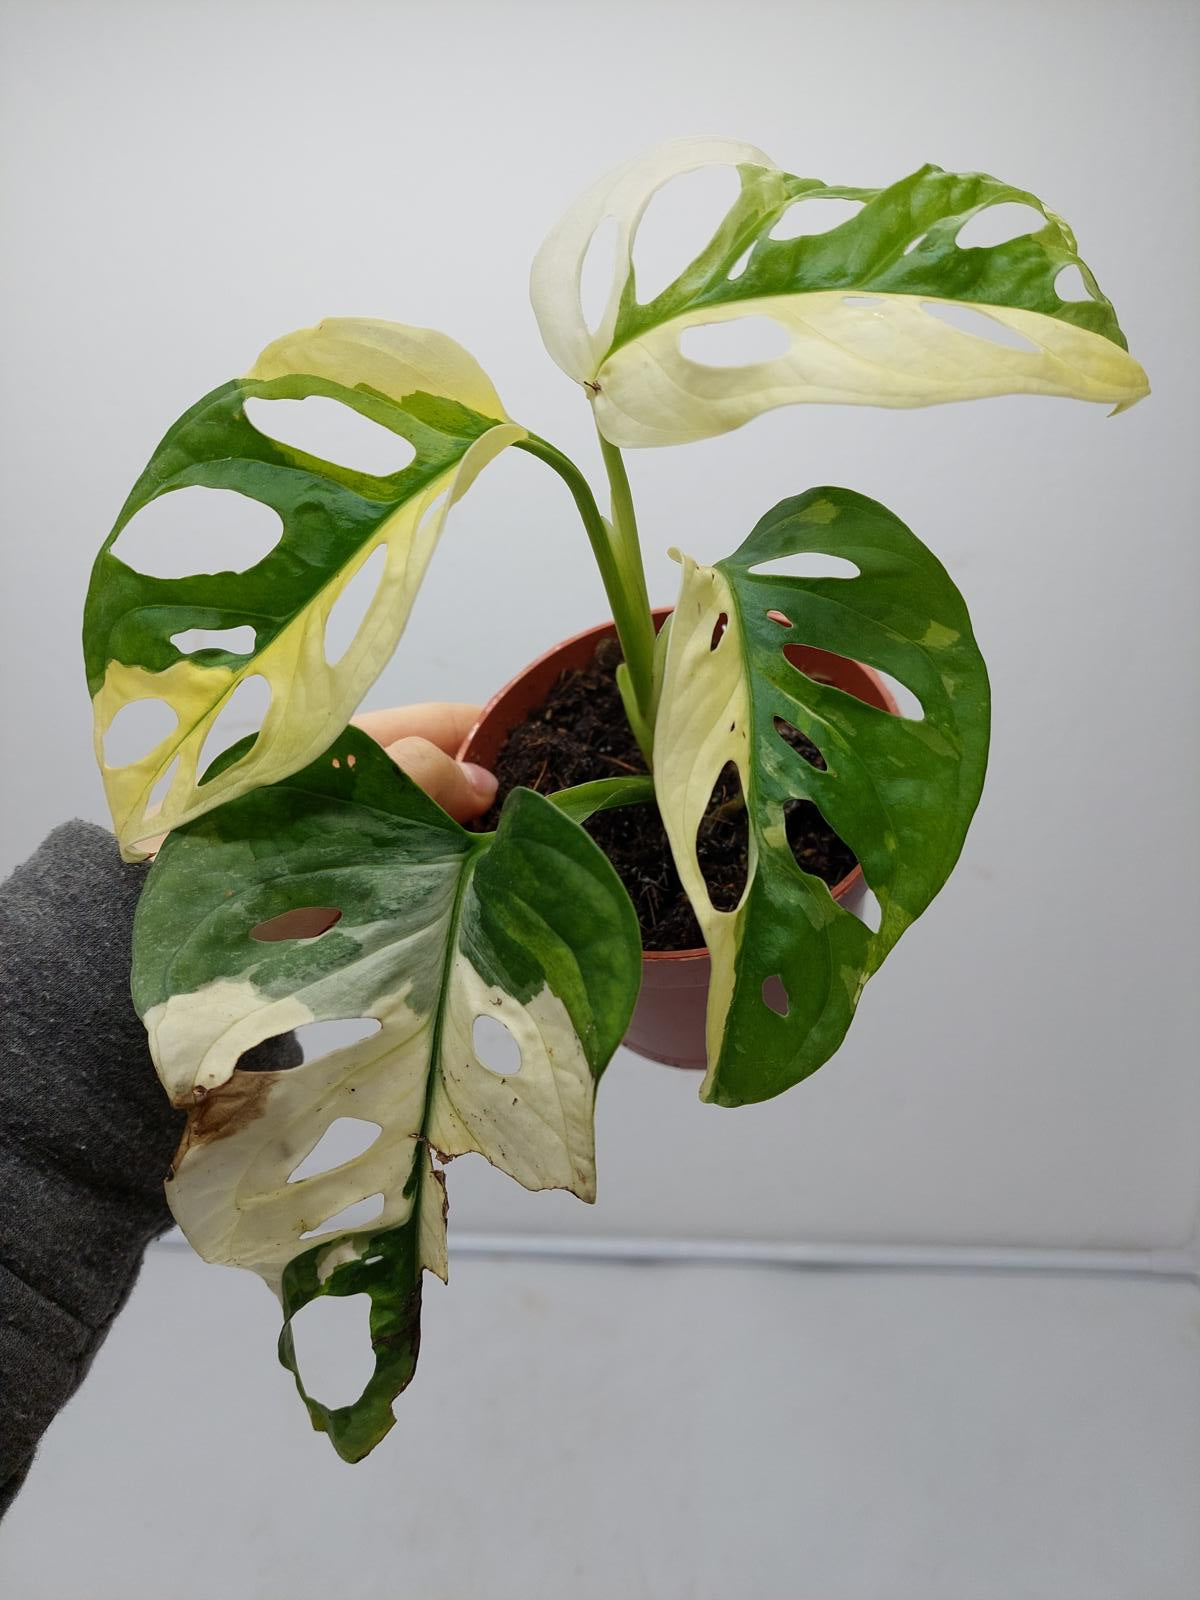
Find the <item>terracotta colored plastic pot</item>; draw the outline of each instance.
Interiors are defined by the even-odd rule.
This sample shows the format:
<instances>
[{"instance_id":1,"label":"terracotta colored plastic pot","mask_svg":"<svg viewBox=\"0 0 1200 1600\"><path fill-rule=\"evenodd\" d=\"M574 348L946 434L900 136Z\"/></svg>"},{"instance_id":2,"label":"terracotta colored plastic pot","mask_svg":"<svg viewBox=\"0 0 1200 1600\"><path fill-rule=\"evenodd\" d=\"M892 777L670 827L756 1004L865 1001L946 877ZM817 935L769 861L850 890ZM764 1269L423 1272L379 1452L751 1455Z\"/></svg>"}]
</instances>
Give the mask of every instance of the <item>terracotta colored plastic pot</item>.
<instances>
[{"instance_id":1,"label":"terracotta colored plastic pot","mask_svg":"<svg viewBox=\"0 0 1200 1600\"><path fill-rule=\"evenodd\" d=\"M644 953L642 987L624 1042L643 1057L674 1066L700 1068L706 1064L705 1018L710 966L706 948ZM609 622L575 635L540 656L492 698L459 749L458 758L492 768L509 733L543 703L562 672L589 666L599 641L615 636L615 626ZM785 646L785 656L809 677L834 686L892 714L899 714L898 706L881 678L867 666L803 645ZM835 900L853 906L864 894L864 880L858 866L832 890ZM672 608L659 608L654 614L656 628L660 627Z\"/></svg>"}]
</instances>

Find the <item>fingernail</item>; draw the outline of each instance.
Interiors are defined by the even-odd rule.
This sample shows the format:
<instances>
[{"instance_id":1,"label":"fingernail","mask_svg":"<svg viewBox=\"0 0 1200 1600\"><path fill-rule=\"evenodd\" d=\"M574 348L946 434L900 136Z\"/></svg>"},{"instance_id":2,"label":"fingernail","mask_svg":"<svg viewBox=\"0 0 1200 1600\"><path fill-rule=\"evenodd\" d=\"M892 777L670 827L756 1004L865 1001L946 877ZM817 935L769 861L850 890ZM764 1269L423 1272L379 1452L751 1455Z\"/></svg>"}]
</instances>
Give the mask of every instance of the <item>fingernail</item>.
<instances>
[{"instance_id":1,"label":"fingernail","mask_svg":"<svg viewBox=\"0 0 1200 1600\"><path fill-rule=\"evenodd\" d=\"M498 790L498 780L494 774L478 764L467 762L461 765L471 787L480 801L490 805Z\"/></svg>"}]
</instances>

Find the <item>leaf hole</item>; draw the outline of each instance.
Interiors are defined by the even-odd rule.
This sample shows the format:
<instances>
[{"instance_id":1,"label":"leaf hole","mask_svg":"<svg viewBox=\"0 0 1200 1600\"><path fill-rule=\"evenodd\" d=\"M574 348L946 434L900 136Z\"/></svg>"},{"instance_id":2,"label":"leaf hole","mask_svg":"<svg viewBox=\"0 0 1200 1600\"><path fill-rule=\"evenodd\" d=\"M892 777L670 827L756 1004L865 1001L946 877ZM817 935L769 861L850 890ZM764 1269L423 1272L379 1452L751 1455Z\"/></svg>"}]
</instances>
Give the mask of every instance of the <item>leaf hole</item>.
<instances>
[{"instance_id":1,"label":"leaf hole","mask_svg":"<svg viewBox=\"0 0 1200 1600\"><path fill-rule=\"evenodd\" d=\"M234 656L247 657L253 652L256 641L256 632L252 626L244 625L233 628L216 630L194 628L171 635L171 643L184 655L195 655L205 651L220 651Z\"/></svg>"},{"instance_id":2,"label":"leaf hole","mask_svg":"<svg viewBox=\"0 0 1200 1600\"><path fill-rule=\"evenodd\" d=\"M146 757L169 737L178 728L179 716L168 703L155 697L131 701L121 706L104 733L102 746L106 766L114 769L129 765Z\"/></svg>"},{"instance_id":3,"label":"leaf hole","mask_svg":"<svg viewBox=\"0 0 1200 1600\"><path fill-rule=\"evenodd\" d=\"M511 1077L519 1073L522 1065L522 1053L517 1039L502 1019L494 1015L480 1014L474 1020L472 1027L472 1045L479 1064L501 1077Z\"/></svg>"},{"instance_id":4,"label":"leaf hole","mask_svg":"<svg viewBox=\"0 0 1200 1600\"><path fill-rule=\"evenodd\" d=\"M256 941L269 943L293 940L310 940L318 937L336 924L342 918L342 911L338 907L304 906L294 908L258 924L250 932L250 937Z\"/></svg>"},{"instance_id":5,"label":"leaf hole","mask_svg":"<svg viewBox=\"0 0 1200 1600\"><path fill-rule=\"evenodd\" d=\"M710 242L740 192L740 182L735 167L717 164L674 176L657 190L636 227L632 255L638 301L643 304L655 298L673 282Z\"/></svg>"},{"instance_id":6,"label":"leaf hole","mask_svg":"<svg viewBox=\"0 0 1200 1600\"><path fill-rule=\"evenodd\" d=\"M724 639L728 625L728 614L722 611L718 616L714 624L710 640L710 651L715 651Z\"/></svg>"},{"instance_id":7,"label":"leaf hole","mask_svg":"<svg viewBox=\"0 0 1200 1600\"><path fill-rule=\"evenodd\" d=\"M987 207L973 215L958 231L955 241L960 248L969 249L993 247L1038 231L1047 225L1047 220L1036 208L1020 202L1002 202Z\"/></svg>"},{"instance_id":8,"label":"leaf hole","mask_svg":"<svg viewBox=\"0 0 1200 1600\"><path fill-rule=\"evenodd\" d=\"M926 242L927 235L923 234L910 241L902 252L902 258L911 254Z\"/></svg>"},{"instance_id":9,"label":"leaf hole","mask_svg":"<svg viewBox=\"0 0 1200 1600\"><path fill-rule=\"evenodd\" d=\"M287 1032L271 1036L253 1047L239 1059L236 1069L238 1073L287 1070L317 1061L341 1049L350 1047L379 1032L381 1024L374 1018L355 1018L351 1019L323 1020L301 1025ZM285 1042L299 1050L298 1058L281 1066L278 1056L278 1047Z\"/></svg>"},{"instance_id":10,"label":"leaf hole","mask_svg":"<svg viewBox=\"0 0 1200 1600\"><path fill-rule=\"evenodd\" d=\"M766 615L769 620L785 628L790 629L794 626L791 619L782 612L775 609L767 611Z\"/></svg>"},{"instance_id":11,"label":"leaf hole","mask_svg":"<svg viewBox=\"0 0 1200 1600\"><path fill-rule=\"evenodd\" d=\"M384 1195L380 1192L353 1202L326 1219L301 1233L299 1237L302 1241L339 1232L350 1232L368 1227L379 1219L384 1209Z\"/></svg>"},{"instance_id":12,"label":"leaf hole","mask_svg":"<svg viewBox=\"0 0 1200 1600\"><path fill-rule=\"evenodd\" d=\"M433 499L422 512L412 541L411 552L408 558L410 568L416 563L416 570L420 571L422 562L427 561L440 534L444 519L450 505L450 489L446 489Z\"/></svg>"},{"instance_id":13,"label":"leaf hole","mask_svg":"<svg viewBox=\"0 0 1200 1600\"><path fill-rule=\"evenodd\" d=\"M878 933L882 923L882 909L878 898L870 888L864 885L841 902L844 908L853 914L873 933Z\"/></svg>"},{"instance_id":14,"label":"leaf hole","mask_svg":"<svg viewBox=\"0 0 1200 1600\"><path fill-rule=\"evenodd\" d=\"M1059 299L1065 302L1090 301L1093 297L1077 264L1072 263L1063 267L1056 276L1054 282L1054 290Z\"/></svg>"},{"instance_id":15,"label":"leaf hole","mask_svg":"<svg viewBox=\"0 0 1200 1600\"><path fill-rule=\"evenodd\" d=\"M900 717L919 723L925 719L924 707L918 696L903 682L891 674L876 668L872 669L883 682L897 704Z\"/></svg>"},{"instance_id":16,"label":"leaf hole","mask_svg":"<svg viewBox=\"0 0 1200 1600\"><path fill-rule=\"evenodd\" d=\"M770 237L773 241L827 233L856 217L862 209L863 202L834 197L806 196L792 203L771 229Z\"/></svg>"},{"instance_id":17,"label":"leaf hole","mask_svg":"<svg viewBox=\"0 0 1200 1600\"><path fill-rule=\"evenodd\" d=\"M894 676L876 668L867 669L862 663L834 652L803 644L784 644L783 656L795 669L817 684L833 686L880 710L892 712L884 692L889 692L893 697L901 715L908 715L913 720L924 720L924 710L918 697Z\"/></svg>"},{"instance_id":18,"label":"leaf hole","mask_svg":"<svg viewBox=\"0 0 1200 1600\"><path fill-rule=\"evenodd\" d=\"M290 1324L298 1370L307 1393L324 1405L334 1408L354 1403L362 1393L373 1375L375 1364L370 1328L370 1298L362 1293L350 1295L319 1294L295 1313Z\"/></svg>"},{"instance_id":19,"label":"leaf hole","mask_svg":"<svg viewBox=\"0 0 1200 1600\"><path fill-rule=\"evenodd\" d=\"M1038 347L995 316L974 307L954 302L922 301L922 308L926 313L967 335L1007 348L1038 353Z\"/></svg>"},{"instance_id":20,"label":"leaf hole","mask_svg":"<svg viewBox=\"0 0 1200 1600\"><path fill-rule=\"evenodd\" d=\"M785 658L806 676L819 683L831 684L880 709L893 711L879 690L881 684L895 703L895 714L912 721L923 721L925 717L924 707L918 695L894 675L876 667L870 668L870 675L863 664L830 652L801 645L784 647Z\"/></svg>"},{"instance_id":21,"label":"leaf hole","mask_svg":"<svg viewBox=\"0 0 1200 1600\"><path fill-rule=\"evenodd\" d=\"M713 367L733 367L754 365L774 360L786 354L792 343L792 335L778 322L767 316L742 316L684 328L679 337L679 352L689 361Z\"/></svg>"},{"instance_id":22,"label":"leaf hole","mask_svg":"<svg viewBox=\"0 0 1200 1600\"><path fill-rule=\"evenodd\" d=\"M377 477L390 477L407 468L415 458L416 450L408 439L345 404L328 397L312 396L301 399L270 399L259 396L247 398L243 411L258 433L286 447L332 464Z\"/></svg>"},{"instance_id":23,"label":"leaf hole","mask_svg":"<svg viewBox=\"0 0 1200 1600\"><path fill-rule=\"evenodd\" d=\"M162 773L151 790L143 816L143 821L150 820L160 812L169 792L179 767L179 760L177 756Z\"/></svg>"},{"instance_id":24,"label":"leaf hole","mask_svg":"<svg viewBox=\"0 0 1200 1600\"><path fill-rule=\"evenodd\" d=\"M419 534L426 534L431 529L437 530L440 526L440 520L448 508L450 489L445 489L426 507L421 516L419 524Z\"/></svg>"},{"instance_id":25,"label":"leaf hole","mask_svg":"<svg viewBox=\"0 0 1200 1600\"><path fill-rule=\"evenodd\" d=\"M773 719L773 725L776 732L786 745L795 752L811 766L820 771L827 771L827 762L819 749L808 736L782 717L775 715Z\"/></svg>"},{"instance_id":26,"label":"leaf hole","mask_svg":"<svg viewBox=\"0 0 1200 1600\"><path fill-rule=\"evenodd\" d=\"M726 763L718 775L697 830L696 843L697 862L712 905L716 911L734 911L741 902L748 882L749 828L740 774L736 764L731 761Z\"/></svg>"},{"instance_id":27,"label":"leaf hole","mask_svg":"<svg viewBox=\"0 0 1200 1600\"><path fill-rule=\"evenodd\" d=\"M836 832L815 803L805 797L786 800L783 807L786 836L796 863L801 870L823 881L831 890L853 872L858 863L855 853Z\"/></svg>"},{"instance_id":28,"label":"leaf hole","mask_svg":"<svg viewBox=\"0 0 1200 1600\"><path fill-rule=\"evenodd\" d=\"M267 714L271 700L271 688L262 674L253 674L238 683L209 728L204 740L196 769L199 774L198 785L202 786L217 775L210 770L217 757L252 732L257 734Z\"/></svg>"},{"instance_id":29,"label":"leaf hole","mask_svg":"<svg viewBox=\"0 0 1200 1600\"><path fill-rule=\"evenodd\" d=\"M369 1017L320 1020L301 1025L293 1030L297 1041L303 1053L303 1060L306 1065L333 1053L358 1044L380 1032L381 1024L377 1019Z\"/></svg>"},{"instance_id":30,"label":"leaf hole","mask_svg":"<svg viewBox=\"0 0 1200 1600\"><path fill-rule=\"evenodd\" d=\"M388 550L386 545L380 544L371 553L349 580L332 607L326 621L324 648L327 661L331 667L339 664L358 637L373 607L387 567Z\"/></svg>"},{"instance_id":31,"label":"leaf hole","mask_svg":"<svg viewBox=\"0 0 1200 1600\"><path fill-rule=\"evenodd\" d=\"M288 1182L300 1182L342 1166L364 1154L375 1143L381 1132L380 1125L363 1119L348 1117L339 1117L330 1124L314 1147L291 1172Z\"/></svg>"},{"instance_id":32,"label":"leaf hole","mask_svg":"<svg viewBox=\"0 0 1200 1600\"><path fill-rule=\"evenodd\" d=\"M752 566L750 570L753 574L764 576L783 576L795 578L819 578L852 579L860 576L860 568L850 560L818 551L799 551L791 554Z\"/></svg>"},{"instance_id":33,"label":"leaf hole","mask_svg":"<svg viewBox=\"0 0 1200 1600\"><path fill-rule=\"evenodd\" d=\"M734 263L727 275L728 281L734 281L741 277L745 270L755 247L753 243L743 251Z\"/></svg>"},{"instance_id":34,"label":"leaf hole","mask_svg":"<svg viewBox=\"0 0 1200 1600\"><path fill-rule=\"evenodd\" d=\"M581 267L579 289L580 307L589 331L595 332L600 326L612 295L618 267L617 250L619 239L619 228L615 217L607 216L599 224L591 236Z\"/></svg>"},{"instance_id":35,"label":"leaf hole","mask_svg":"<svg viewBox=\"0 0 1200 1600\"><path fill-rule=\"evenodd\" d=\"M200 573L243 572L257 565L278 545L284 529L280 518L271 507L233 490L191 485L161 494L138 511L120 533L111 552L127 565L151 577L178 578Z\"/></svg>"},{"instance_id":36,"label":"leaf hole","mask_svg":"<svg viewBox=\"0 0 1200 1600\"><path fill-rule=\"evenodd\" d=\"M790 1009L789 997L780 975L776 974L766 978L762 984L761 997L764 1005L781 1017L786 1017Z\"/></svg>"}]
</instances>

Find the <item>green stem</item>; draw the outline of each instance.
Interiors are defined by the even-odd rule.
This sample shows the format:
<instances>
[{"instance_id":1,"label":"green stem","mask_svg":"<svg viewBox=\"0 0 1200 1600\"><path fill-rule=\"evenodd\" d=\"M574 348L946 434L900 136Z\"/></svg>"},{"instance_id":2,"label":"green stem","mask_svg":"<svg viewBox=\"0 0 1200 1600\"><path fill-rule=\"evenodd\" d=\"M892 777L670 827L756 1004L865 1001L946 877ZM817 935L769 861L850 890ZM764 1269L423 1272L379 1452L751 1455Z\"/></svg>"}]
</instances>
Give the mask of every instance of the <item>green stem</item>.
<instances>
[{"instance_id":1,"label":"green stem","mask_svg":"<svg viewBox=\"0 0 1200 1600\"><path fill-rule=\"evenodd\" d=\"M652 727L653 695L653 665L655 634L631 489L620 450L608 442L598 431L601 453L611 491L613 542L622 583L632 602L631 637L630 646L622 641L634 699L646 727Z\"/></svg>"},{"instance_id":2,"label":"green stem","mask_svg":"<svg viewBox=\"0 0 1200 1600\"><path fill-rule=\"evenodd\" d=\"M569 458L543 438L531 434L515 444L552 467L566 484L576 504L589 539L612 611L625 665L629 692L622 691L633 730L648 762L653 685L654 633L628 483L620 457L605 441L601 442L613 495L613 524L604 521L588 481ZM609 451L615 456L615 466L610 464Z\"/></svg>"}]
</instances>

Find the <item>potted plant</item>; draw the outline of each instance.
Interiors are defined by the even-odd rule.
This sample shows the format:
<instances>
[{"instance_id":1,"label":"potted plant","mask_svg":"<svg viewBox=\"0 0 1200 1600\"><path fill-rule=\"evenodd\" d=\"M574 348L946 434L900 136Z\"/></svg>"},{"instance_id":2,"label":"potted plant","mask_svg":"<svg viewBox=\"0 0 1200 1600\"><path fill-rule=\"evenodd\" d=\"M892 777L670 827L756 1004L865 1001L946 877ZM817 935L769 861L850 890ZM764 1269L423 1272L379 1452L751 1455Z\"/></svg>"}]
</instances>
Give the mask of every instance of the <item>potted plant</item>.
<instances>
[{"instance_id":1,"label":"potted plant","mask_svg":"<svg viewBox=\"0 0 1200 1600\"><path fill-rule=\"evenodd\" d=\"M206 395L170 428L126 502L94 568L83 629L99 759L122 851L137 860L165 833L137 914L132 989L164 1087L189 1120L167 1187L174 1214L200 1255L260 1272L284 1305L280 1349L313 1418L345 1459L361 1459L385 1433L417 1359L422 1273L446 1274L444 1160L475 1150L528 1187L595 1197L592 1114L596 1083L630 1023L642 984L704 998L705 1100L729 1106L765 1099L800 1081L835 1053L867 979L939 890L956 861L983 782L988 740L988 679L963 600L937 559L890 510L846 488L809 488L769 510L730 556L710 568L679 552L681 587L670 612L651 612L623 450L700 441L795 401L913 406L1017 392L1077 397L1125 409L1149 388L1067 225L1033 196L985 176L926 167L879 191L793 178L752 146L702 140L668 144L602 180L551 233L534 260L532 301L548 351L591 401L610 490L608 518L575 463L509 415L480 366L440 332L340 318L275 340L247 373ZM532 453L565 480L593 549L614 621L510 685L467 743L511 771L499 812L481 832L454 823L349 720L395 647L449 508L507 447ZM186 490L219 506L236 494L276 514L278 542L244 570L208 572L201 522L190 576L157 578L123 558L122 538L147 506ZM713 163L736 167L741 191L707 245L659 295L639 301L631 248L647 202L672 177ZM354 1404L332 1409L304 1390L291 1321L316 1296L368 1295L375 1372ZM409 464L382 476L318 458L272 437L270 406L315 397L350 409L408 443ZM288 1071L253 1072L238 1063L260 1041L315 1021L359 1018L375 1033ZM523 777L529 728L577 730L587 706L583 744L612 760L559 787L552 768ZM754 316L781 330L781 354L726 366L689 354L693 335ZM171 729L133 762L104 761L113 720L144 699L170 712ZM377 552L379 584L350 647L332 660L327 625L338 596ZM580 306L581 264L606 218L618 234L609 299L595 328ZM206 749L224 706L254 677L271 691L259 732L222 750ZM1014 200L1037 209L1043 225L1003 243L970 248L957 236L980 211ZM368 1149L331 1170L288 1182L334 1123L346 1117L378 1129ZM634 908L612 861L638 893L656 829L658 864L689 902ZM489 1068L473 1042L481 1018L508 1029L521 1055L510 1071ZM837 227L795 235L782 221L835 198L858 207ZM651 1054L686 1060L693 1048L669 1006L659 1008ZM839 565L837 576L778 575L771 565L803 551ZM375 1194L382 1210L369 1225L339 1226L337 1212ZM875 927L847 899L860 871L878 906ZM881 673L907 687L920 706L900 716ZM186 630L244 631L191 648ZM1057 292L1068 268L1082 277L1081 299ZM974 333L945 319L955 307L977 317Z\"/></svg>"}]
</instances>

